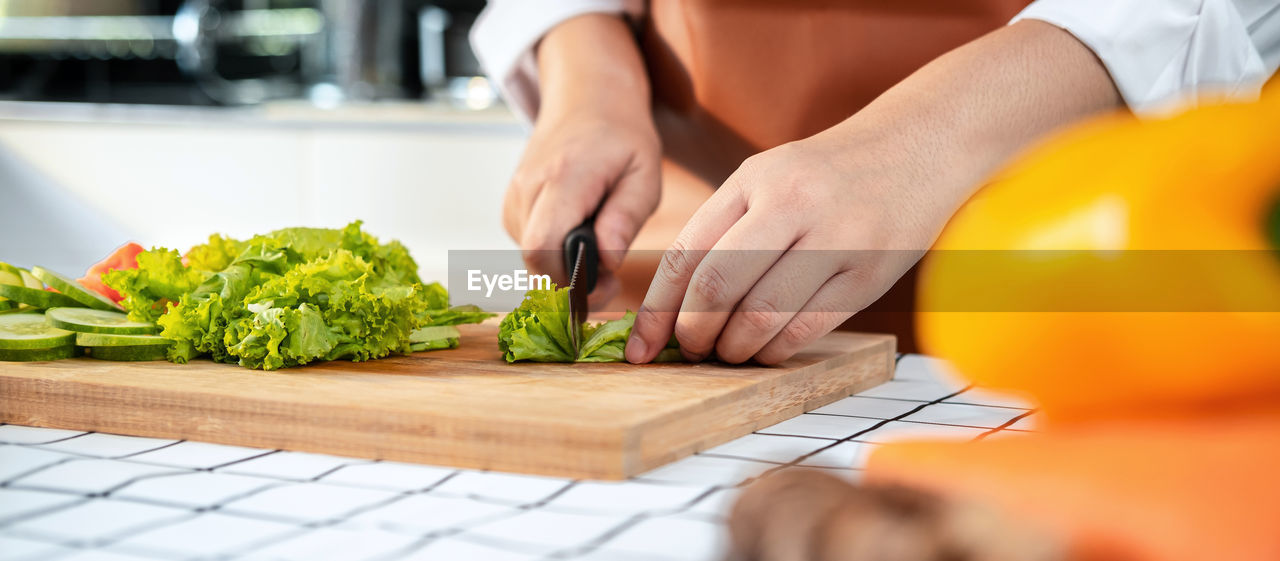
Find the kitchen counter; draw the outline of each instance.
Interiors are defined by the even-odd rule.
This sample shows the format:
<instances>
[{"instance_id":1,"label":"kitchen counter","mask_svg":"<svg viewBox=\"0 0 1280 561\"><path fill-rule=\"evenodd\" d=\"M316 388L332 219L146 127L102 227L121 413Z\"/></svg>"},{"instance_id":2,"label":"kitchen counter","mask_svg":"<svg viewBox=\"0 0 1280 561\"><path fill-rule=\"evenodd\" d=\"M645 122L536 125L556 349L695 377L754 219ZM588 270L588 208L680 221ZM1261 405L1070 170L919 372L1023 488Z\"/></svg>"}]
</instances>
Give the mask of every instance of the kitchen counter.
<instances>
[{"instance_id":1,"label":"kitchen counter","mask_svg":"<svg viewBox=\"0 0 1280 561\"><path fill-rule=\"evenodd\" d=\"M498 133L523 134L525 126L504 106L499 104L483 109L468 109L444 102L432 103L396 101L355 103L328 108L323 108L304 101L278 101L249 106L221 107L50 102L0 101L0 124L30 122L59 123L146 125L257 126L291 128L315 127L438 131L462 128L470 133L486 131Z\"/></svg>"},{"instance_id":2,"label":"kitchen counter","mask_svg":"<svg viewBox=\"0 0 1280 561\"><path fill-rule=\"evenodd\" d=\"M515 249L501 223L501 200L524 147L527 129L502 106L471 111L441 104L395 102L355 104L325 110L300 102L278 102L246 107L196 107L14 102L0 102L0 191L10 212L0 224L0 260L22 266L40 265L74 277L125 241L185 250L216 232L241 238L289 226L340 227L358 218L379 239L398 239L411 250L425 279L445 281L450 250Z\"/></svg>"},{"instance_id":3,"label":"kitchen counter","mask_svg":"<svg viewBox=\"0 0 1280 561\"><path fill-rule=\"evenodd\" d=\"M888 441L913 437L976 439L1031 430L1036 416L1023 402L960 384L944 372L940 361L918 355L901 355L893 381L621 483L537 477L281 451L9 425L0 426L0 560L150 559L341 560L441 559L674 561L716 559L723 553L725 517L739 491L764 473L780 469L816 469L857 480L867 452Z\"/></svg>"}]
</instances>

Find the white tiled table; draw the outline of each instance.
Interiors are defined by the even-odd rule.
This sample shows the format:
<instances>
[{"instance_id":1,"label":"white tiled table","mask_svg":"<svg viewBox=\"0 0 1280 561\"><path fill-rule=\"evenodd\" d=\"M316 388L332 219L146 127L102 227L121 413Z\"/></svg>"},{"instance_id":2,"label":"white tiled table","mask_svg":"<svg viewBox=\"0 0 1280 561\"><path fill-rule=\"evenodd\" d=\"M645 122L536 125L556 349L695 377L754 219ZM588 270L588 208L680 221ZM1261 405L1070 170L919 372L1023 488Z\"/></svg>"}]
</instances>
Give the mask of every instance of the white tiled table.
<instances>
[{"instance_id":1,"label":"white tiled table","mask_svg":"<svg viewBox=\"0 0 1280 561\"><path fill-rule=\"evenodd\" d=\"M819 469L856 479L869 451L887 441L911 437L985 438L997 432L1033 429L1034 414L1016 399L962 386L943 373L937 361L917 355L903 355L889 383L622 482L581 481L166 440L0 424L0 561L54 559L58 561L209 560L566 560L665 561L717 559L722 553L725 517L740 489L764 473L780 469Z\"/></svg>"}]
</instances>

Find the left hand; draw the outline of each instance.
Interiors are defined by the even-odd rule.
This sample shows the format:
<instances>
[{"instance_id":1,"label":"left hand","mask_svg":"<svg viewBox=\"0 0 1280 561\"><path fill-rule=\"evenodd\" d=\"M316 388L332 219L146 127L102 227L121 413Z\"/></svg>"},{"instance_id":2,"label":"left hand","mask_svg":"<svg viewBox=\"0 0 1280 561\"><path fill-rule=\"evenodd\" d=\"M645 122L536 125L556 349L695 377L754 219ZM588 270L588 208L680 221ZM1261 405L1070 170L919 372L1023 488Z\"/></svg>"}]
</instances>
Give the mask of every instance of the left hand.
<instances>
[{"instance_id":1,"label":"left hand","mask_svg":"<svg viewBox=\"0 0 1280 561\"><path fill-rule=\"evenodd\" d=\"M913 151L846 123L804 140L786 144L748 158L695 214L664 255L638 315L625 353L628 362L650 362L674 332L686 360L699 361L715 353L723 362L740 363L752 358L763 364L776 364L786 359L880 297L926 250L963 199L932 191L939 182L930 150L915 144Z\"/></svg>"}]
</instances>

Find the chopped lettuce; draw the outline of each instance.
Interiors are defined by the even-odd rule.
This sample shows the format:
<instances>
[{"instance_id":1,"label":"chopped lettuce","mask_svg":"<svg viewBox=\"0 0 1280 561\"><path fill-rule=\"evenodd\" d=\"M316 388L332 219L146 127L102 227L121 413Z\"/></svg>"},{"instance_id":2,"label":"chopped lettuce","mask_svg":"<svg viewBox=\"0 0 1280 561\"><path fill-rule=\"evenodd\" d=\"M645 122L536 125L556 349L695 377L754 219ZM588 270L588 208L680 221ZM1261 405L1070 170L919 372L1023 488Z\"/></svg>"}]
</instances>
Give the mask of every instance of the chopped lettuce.
<instances>
[{"instance_id":1,"label":"chopped lettuce","mask_svg":"<svg viewBox=\"0 0 1280 561\"><path fill-rule=\"evenodd\" d=\"M163 337L173 340L169 359L180 364L206 354L215 360L268 370L307 364L314 361L344 359L360 361L411 351L410 333L422 326L480 322L492 315L466 307L448 308L448 292L439 284L422 285L414 260L399 242L380 243L354 223L342 229L287 228L241 241L216 235L187 253L185 266L175 250L157 249L139 255L139 269L128 271L113 271L103 281L126 296L125 305L131 318L158 322Z\"/></svg>"},{"instance_id":2,"label":"chopped lettuce","mask_svg":"<svg viewBox=\"0 0 1280 561\"><path fill-rule=\"evenodd\" d=\"M577 354L573 351L570 335L569 297L567 288L558 289L553 286L549 290L529 290L518 308L502 319L499 331L499 346L508 362L526 361L543 362L624 362L624 350L635 320L635 312L627 311L623 318L597 324L583 323L582 328L583 342ZM682 360L673 337L655 361Z\"/></svg>"},{"instance_id":3,"label":"chopped lettuce","mask_svg":"<svg viewBox=\"0 0 1280 561\"><path fill-rule=\"evenodd\" d=\"M133 321L155 322L165 312L167 304L177 301L204 281L208 274L185 266L177 251L163 248L156 248L137 254L137 269L114 269L102 275L102 282L125 297L120 303Z\"/></svg>"}]
</instances>

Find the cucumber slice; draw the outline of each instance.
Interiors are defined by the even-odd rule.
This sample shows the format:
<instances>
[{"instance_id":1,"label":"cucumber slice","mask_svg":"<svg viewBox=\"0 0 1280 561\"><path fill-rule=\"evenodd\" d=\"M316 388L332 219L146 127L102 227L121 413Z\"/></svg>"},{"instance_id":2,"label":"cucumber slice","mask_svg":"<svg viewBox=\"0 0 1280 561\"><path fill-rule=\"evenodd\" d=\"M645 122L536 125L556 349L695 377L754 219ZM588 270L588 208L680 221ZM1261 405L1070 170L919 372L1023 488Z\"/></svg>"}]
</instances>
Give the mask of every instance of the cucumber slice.
<instances>
[{"instance_id":1,"label":"cucumber slice","mask_svg":"<svg viewBox=\"0 0 1280 561\"><path fill-rule=\"evenodd\" d=\"M79 355L79 349L73 345L66 345L58 347L42 349L0 349L0 361L28 362L33 361L46 361L72 358Z\"/></svg>"},{"instance_id":2,"label":"cucumber slice","mask_svg":"<svg viewBox=\"0 0 1280 561\"><path fill-rule=\"evenodd\" d=\"M0 311L7 311L15 308L19 305L14 302L7 299L0 298Z\"/></svg>"},{"instance_id":3,"label":"cucumber slice","mask_svg":"<svg viewBox=\"0 0 1280 561\"><path fill-rule=\"evenodd\" d=\"M50 349L57 347L70 346L74 344L75 334L49 325L42 314L7 314L0 317L0 349L11 350Z\"/></svg>"},{"instance_id":4,"label":"cucumber slice","mask_svg":"<svg viewBox=\"0 0 1280 561\"><path fill-rule=\"evenodd\" d=\"M163 360L167 358L168 347L159 345L136 345L132 346L112 346L92 347L88 349L88 356L101 360L122 361L152 361Z\"/></svg>"},{"instance_id":5,"label":"cucumber slice","mask_svg":"<svg viewBox=\"0 0 1280 561\"><path fill-rule=\"evenodd\" d=\"M171 345L172 341L156 335L137 335L81 332L75 334L75 343L80 346L89 347L120 346L146 346L150 345L167 346Z\"/></svg>"},{"instance_id":6,"label":"cucumber slice","mask_svg":"<svg viewBox=\"0 0 1280 561\"><path fill-rule=\"evenodd\" d=\"M433 350L451 349L456 348L459 344L459 338L447 338L423 342L419 342L411 343L410 348L411 352L419 352Z\"/></svg>"},{"instance_id":7,"label":"cucumber slice","mask_svg":"<svg viewBox=\"0 0 1280 561\"><path fill-rule=\"evenodd\" d=\"M68 307L84 307L82 304L62 294L47 291L23 286L0 284L0 297L5 297L11 300L37 308Z\"/></svg>"},{"instance_id":8,"label":"cucumber slice","mask_svg":"<svg viewBox=\"0 0 1280 561\"><path fill-rule=\"evenodd\" d=\"M425 343L437 340L460 337L460 332L455 326L427 326L415 330L410 334L409 339L410 343Z\"/></svg>"},{"instance_id":9,"label":"cucumber slice","mask_svg":"<svg viewBox=\"0 0 1280 561\"><path fill-rule=\"evenodd\" d=\"M16 286L20 287L24 286L19 269L7 263L0 262L0 284ZM4 297L0 297L0 303L10 303L5 309L9 309L17 305Z\"/></svg>"},{"instance_id":10,"label":"cucumber slice","mask_svg":"<svg viewBox=\"0 0 1280 561\"><path fill-rule=\"evenodd\" d=\"M21 269L4 262L0 262L0 284L5 284L19 286L25 286L21 276Z\"/></svg>"},{"instance_id":11,"label":"cucumber slice","mask_svg":"<svg viewBox=\"0 0 1280 561\"><path fill-rule=\"evenodd\" d=\"M44 284L31 273L24 269L19 269L19 273L23 281L23 283L26 287L37 290L44 290Z\"/></svg>"},{"instance_id":12,"label":"cucumber slice","mask_svg":"<svg viewBox=\"0 0 1280 561\"><path fill-rule=\"evenodd\" d=\"M71 331L91 333L106 333L123 335L130 334L151 334L158 331L158 325L146 322L135 322L128 319L127 315L121 312L96 310L83 308L63 308L48 309L45 315L50 324L56 327Z\"/></svg>"},{"instance_id":13,"label":"cucumber slice","mask_svg":"<svg viewBox=\"0 0 1280 561\"><path fill-rule=\"evenodd\" d=\"M94 291L90 291L76 281L42 267L37 266L31 268L31 274L38 279L68 297L92 309L108 311L119 311L122 309L109 299Z\"/></svg>"}]
</instances>

